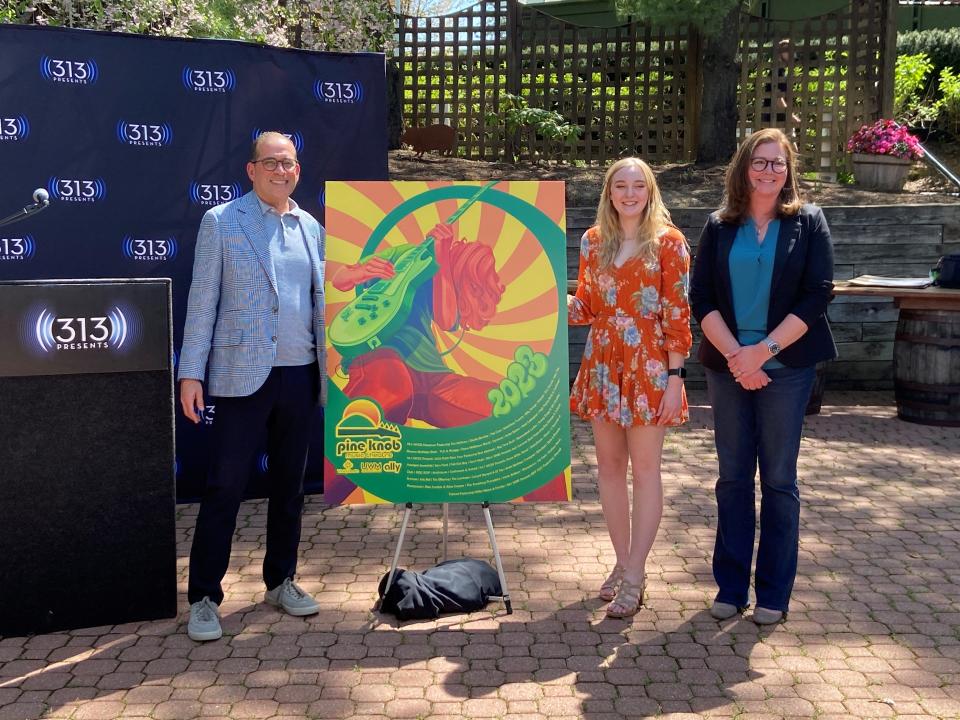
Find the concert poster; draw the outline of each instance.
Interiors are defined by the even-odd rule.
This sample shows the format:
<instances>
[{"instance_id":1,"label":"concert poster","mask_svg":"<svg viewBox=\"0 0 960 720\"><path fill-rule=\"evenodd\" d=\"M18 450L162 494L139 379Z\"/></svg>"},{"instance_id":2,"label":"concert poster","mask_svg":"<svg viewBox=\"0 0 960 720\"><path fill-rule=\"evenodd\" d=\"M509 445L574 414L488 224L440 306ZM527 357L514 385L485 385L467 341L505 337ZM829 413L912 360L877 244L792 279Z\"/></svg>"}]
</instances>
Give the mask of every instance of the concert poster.
<instances>
[{"instance_id":1,"label":"concert poster","mask_svg":"<svg viewBox=\"0 0 960 720\"><path fill-rule=\"evenodd\" d=\"M566 298L566 245L563 182L489 181L477 182L327 182L325 194L326 244L325 294L328 389L325 416L324 488L330 504L548 501L571 499Z\"/></svg>"}]
</instances>

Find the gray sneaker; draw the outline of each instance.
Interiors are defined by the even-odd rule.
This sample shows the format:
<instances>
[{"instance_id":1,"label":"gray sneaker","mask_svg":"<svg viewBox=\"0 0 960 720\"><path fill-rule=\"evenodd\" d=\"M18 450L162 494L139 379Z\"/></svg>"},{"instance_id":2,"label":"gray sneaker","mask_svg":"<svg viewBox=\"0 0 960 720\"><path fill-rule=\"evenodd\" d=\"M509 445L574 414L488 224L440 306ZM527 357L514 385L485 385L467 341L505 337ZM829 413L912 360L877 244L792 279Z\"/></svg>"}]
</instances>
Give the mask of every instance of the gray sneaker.
<instances>
[{"instance_id":1,"label":"gray sneaker","mask_svg":"<svg viewBox=\"0 0 960 720\"><path fill-rule=\"evenodd\" d=\"M188 624L188 636L195 641L209 641L218 639L223 636L219 618L218 607L209 597L205 597L200 601L192 604L190 610L190 616Z\"/></svg>"},{"instance_id":2,"label":"gray sneaker","mask_svg":"<svg viewBox=\"0 0 960 720\"><path fill-rule=\"evenodd\" d=\"M718 601L714 601L709 612L713 618L719 620L725 620L733 617L742 611L735 605Z\"/></svg>"},{"instance_id":3,"label":"gray sneaker","mask_svg":"<svg viewBox=\"0 0 960 720\"><path fill-rule=\"evenodd\" d=\"M784 621L786 615L783 611L760 607L756 607L752 616L753 622L758 625L773 625Z\"/></svg>"},{"instance_id":4,"label":"gray sneaker","mask_svg":"<svg viewBox=\"0 0 960 720\"><path fill-rule=\"evenodd\" d=\"M293 582L292 578L287 578L277 587L265 592L265 601L272 606L280 607L289 614L295 616L307 616L319 612L319 605L313 598Z\"/></svg>"}]
</instances>

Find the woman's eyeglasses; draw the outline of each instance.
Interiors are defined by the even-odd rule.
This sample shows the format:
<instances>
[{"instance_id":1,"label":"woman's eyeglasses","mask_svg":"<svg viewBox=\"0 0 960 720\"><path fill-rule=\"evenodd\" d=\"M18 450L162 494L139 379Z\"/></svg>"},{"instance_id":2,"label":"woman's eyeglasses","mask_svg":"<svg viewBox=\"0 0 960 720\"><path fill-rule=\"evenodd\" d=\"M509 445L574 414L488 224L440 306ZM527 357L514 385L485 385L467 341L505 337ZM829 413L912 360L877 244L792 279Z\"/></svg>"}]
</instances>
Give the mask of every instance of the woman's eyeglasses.
<instances>
[{"instance_id":1,"label":"woman's eyeglasses","mask_svg":"<svg viewBox=\"0 0 960 720\"><path fill-rule=\"evenodd\" d=\"M785 159L779 158L771 160L759 158L752 158L750 162L750 167L756 172L763 172L769 167L775 174L782 174L786 172L788 165Z\"/></svg>"}]
</instances>

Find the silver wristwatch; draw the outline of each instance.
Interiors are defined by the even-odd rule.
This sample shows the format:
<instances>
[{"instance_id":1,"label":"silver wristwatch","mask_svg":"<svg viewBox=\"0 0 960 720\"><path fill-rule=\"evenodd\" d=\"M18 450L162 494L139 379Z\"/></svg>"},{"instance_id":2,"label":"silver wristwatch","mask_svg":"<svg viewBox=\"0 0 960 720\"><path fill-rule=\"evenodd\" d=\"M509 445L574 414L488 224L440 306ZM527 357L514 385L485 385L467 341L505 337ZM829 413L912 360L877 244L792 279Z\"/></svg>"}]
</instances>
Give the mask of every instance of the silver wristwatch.
<instances>
[{"instance_id":1,"label":"silver wristwatch","mask_svg":"<svg viewBox=\"0 0 960 720\"><path fill-rule=\"evenodd\" d=\"M767 336L763 341L767 347L769 351L772 356L776 356L780 352L782 348L778 342Z\"/></svg>"}]
</instances>

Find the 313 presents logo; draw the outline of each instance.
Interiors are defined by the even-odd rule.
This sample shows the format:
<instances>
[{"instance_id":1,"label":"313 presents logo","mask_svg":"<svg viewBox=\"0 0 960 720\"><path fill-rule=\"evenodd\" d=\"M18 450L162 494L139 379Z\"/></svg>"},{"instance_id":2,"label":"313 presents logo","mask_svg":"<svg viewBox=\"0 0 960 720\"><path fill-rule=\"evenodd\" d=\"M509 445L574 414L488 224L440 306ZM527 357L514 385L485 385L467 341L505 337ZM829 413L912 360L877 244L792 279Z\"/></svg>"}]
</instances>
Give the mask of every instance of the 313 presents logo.
<instances>
[{"instance_id":1,"label":"313 presents logo","mask_svg":"<svg viewBox=\"0 0 960 720\"><path fill-rule=\"evenodd\" d=\"M58 176L53 176L48 181L47 189L51 197L61 201L70 202L85 202L90 203L100 201L106 198L106 184L102 178L62 178Z\"/></svg>"},{"instance_id":2,"label":"313 presents logo","mask_svg":"<svg viewBox=\"0 0 960 720\"><path fill-rule=\"evenodd\" d=\"M26 234L14 237L5 236L0 236L0 261L20 261L27 260L33 257L36 251L36 243L31 235Z\"/></svg>"},{"instance_id":3,"label":"313 presents logo","mask_svg":"<svg viewBox=\"0 0 960 720\"><path fill-rule=\"evenodd\" d=\"M19 141L24 140L30 135L30 125L28 119L23 114L11 117L0 117L0 142L5 141Z\"/></svg>"},{"instance_id":4,"label":"313 presents logo","mask_svg":"<svg viewBox=\"0 0 960 720\"><path fill-rule=\"evenodd\" d=\"M235 182L227 184L192 182L189 187L189 193L192 204L203 206L215 206L235 199L241 195L241 187L239 183Z\"/></svg>"},{"instance_id":5,"label":"313 presents logo","mask_svg":"<svg viewBox=\"0 0 960 720\"><path fill-rule=\"evenodd\" d=\"M314 84L314 94L318 101L325 103L342 104L354 104L362 102L364 98L364 88L360 82L343 82L318 79Z\"/></svg>"},{"instance_id":6,"label":"313 presents logo","mask_svg":"<svg viewBox=\"0 0 960 720\"><path fill-rule=\"evenodd\" d=\"M79 60L73 59L53 58L45 55L40 58L40 71L43 78L52 82L87 85L95 83L99 76L99 69L95 60L91 59Z\"/></svg>"},{"instance_id":7,"label":"313 presents logo","mask_svg":"<svg viewBox=\"0 0 960 720\"><path fill-rule=\"evenodd\" d=\"M178 250L178 244L176 238L172 236L164 239L135 238L131 236L125 236L122 243L122 253L127 259L140 262L147 261L170 261L176 258Z\"/></svg>"},{"instance_id":8,"label":"313 presents logo","mask_svg":"<svg viewBox=\"0 0 960 720\"><path fill-rule=\"evenodd\" d=\"M214 69L185 66L182 71L182 83L189 90L206 93L225 93L233 91L236 87L237 83L236 75L232 69L226 68Z\"/></svg>"},{"instance_id":9,"label":"313 presents logo","mask_svg":"<svg viewBox=\"0 0 960 720\"><path fill-rule=\"evenodd\" d=\"M289 132L279 131L292 142L298 154L302 153L304 145L303 134L299 131L293 130L295 131ZM264 131L259 128L255 128L252 133L251 140L255 141Z\"/></svg>"},{"instance_id":10,"label":"313 presents logo","mask_svg":"<svg viewBox=\"0 0 960 720\"><path fill-rule=\"evenodd\" d=\"M60 314L45 306L31 312L24 326L29 334L28 342L43 354L66 352L122 351L134 344L139 334L139 319L133 310L115 305L100 313L82 316Z\"/></svg>"},{"instance_id":11,"label":"313 presents logo","mask_svg":"<svg viewBox=\"0 0 960 720\"><path fill-rule=\"evenodd\" d=\"M173 130L169 123L152 124L148 123L132 123L121 119L117 124L117 136L119 141L132 146L153 147L161 147L171 145L173 138Z\"/></svg>"}]
</instances>

